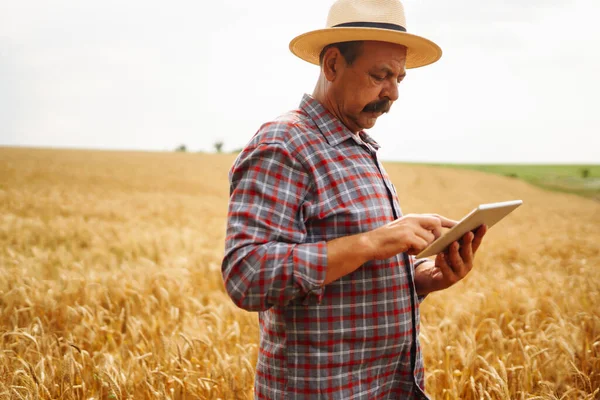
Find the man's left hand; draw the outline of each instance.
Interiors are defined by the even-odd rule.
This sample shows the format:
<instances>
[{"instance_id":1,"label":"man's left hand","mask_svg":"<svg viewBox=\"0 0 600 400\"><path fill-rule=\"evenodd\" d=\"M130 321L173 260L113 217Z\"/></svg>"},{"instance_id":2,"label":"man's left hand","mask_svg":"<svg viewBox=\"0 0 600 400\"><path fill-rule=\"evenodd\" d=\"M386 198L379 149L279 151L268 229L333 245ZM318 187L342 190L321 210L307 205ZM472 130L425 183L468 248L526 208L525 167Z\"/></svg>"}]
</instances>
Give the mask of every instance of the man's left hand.
<instances>
[{"instance_id":1,"label":"man's left hand","mask_svg":"<svg viewBox=\"0 0 600 400\"><path fill-rule=\"evenodd\" d=\"M487 227L483 225L476 230L475 234L472 232L465 234L460 240L453 243L443 252L436 256L435 263L431 262L426 262L418 266L415 272L415 282L418 294L422 296L431 292L445 289L453 285L464 278L473 268L474 257L482 241L483 237L487 231Z\"/></svg>"}]
</instances>

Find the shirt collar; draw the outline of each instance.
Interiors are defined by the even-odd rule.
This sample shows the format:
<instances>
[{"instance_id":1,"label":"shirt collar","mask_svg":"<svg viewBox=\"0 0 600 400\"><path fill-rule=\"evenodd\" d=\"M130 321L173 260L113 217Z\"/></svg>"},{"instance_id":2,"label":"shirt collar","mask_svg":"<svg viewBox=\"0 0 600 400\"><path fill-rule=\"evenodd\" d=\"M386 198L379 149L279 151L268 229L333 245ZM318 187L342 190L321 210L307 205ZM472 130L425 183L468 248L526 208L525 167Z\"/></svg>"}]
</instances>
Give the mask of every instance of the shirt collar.
<instances>
[{"instance_id":1,"label":"shirt collar","mask_svg":"<svg viewBox=\"0 0 600 400\"><path fill-rule=\"evenodd\" d=\"M344 125L318 101L308 94L304 94L299 107L301 111L305 113L312 119L327 141L331 146L335 146L347 140L351 139L361 144L359 139ZM364 131L359 131L358 135L364 142L370 145L376 150L380 148L379 144Z\"/></svg>"}]
</instances>

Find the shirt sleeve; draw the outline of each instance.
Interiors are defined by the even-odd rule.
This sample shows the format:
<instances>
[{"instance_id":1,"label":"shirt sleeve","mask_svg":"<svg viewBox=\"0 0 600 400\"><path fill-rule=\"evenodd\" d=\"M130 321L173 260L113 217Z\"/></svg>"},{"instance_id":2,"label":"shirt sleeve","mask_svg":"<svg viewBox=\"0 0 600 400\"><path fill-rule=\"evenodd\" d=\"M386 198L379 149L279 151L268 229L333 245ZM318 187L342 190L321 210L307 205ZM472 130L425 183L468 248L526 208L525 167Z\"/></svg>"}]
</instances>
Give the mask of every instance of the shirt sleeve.
<instances>
[{"instance_id":1,"label":"shirt sleeve","mask_svg":"<svg viewBox=\"0 0 600 400\"><path fill-rule=\"evenodd\" d=\"M326 242L307 243L307 233L302 214L302 202L311 184L311 179L301 163L291 154L282 143L263 143L244 150L230 171L230 196L224 259L222 265L222 273L227 293L238 307L251 311L264 311L275 305L283 306L298 298L308 301L309 296L315 296L318 302L322 298L327 262Z\"/></svg>"},{"instance_id":2,"label":"shirt sleeve","mask_svg":"<svg viewBox=\"0 0 600 400\"><path fill-rule=\"evenodd\" d=\"M413 264L413 268L416 272L417 267L421 264L428 261L432 261L432 260L428 258L418 259L414 256L411 256ZM422 303L427 296L427 294L425 295L418 295L417 297L417 301L420 303L418 304Z\"/></svg>"}]
</instances>

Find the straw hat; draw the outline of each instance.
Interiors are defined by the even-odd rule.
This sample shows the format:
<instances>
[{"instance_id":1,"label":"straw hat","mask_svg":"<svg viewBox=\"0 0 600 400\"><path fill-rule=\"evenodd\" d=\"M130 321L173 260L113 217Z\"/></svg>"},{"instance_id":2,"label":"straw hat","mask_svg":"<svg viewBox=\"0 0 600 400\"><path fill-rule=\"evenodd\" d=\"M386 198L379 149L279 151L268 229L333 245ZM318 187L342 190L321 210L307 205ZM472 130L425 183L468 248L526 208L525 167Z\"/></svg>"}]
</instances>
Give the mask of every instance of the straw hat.
<instances>
[{"instance_id":1,"label":"straw hat","mask_svg":"<svg viewBox=\"0 0 600 400\"><path fill-rule=\"evenodd\" d=\"M326 28L305 33L296 37L291 41L289 46L292 53L304 60L319 65L319 55L325 46L334 43L340 42L368 40L389 42L403 45L407 47L407 53L406 68L414 68L424 66L439 60L442 52L439 46L427 39L406 32L404 8L400 0L338 0L330 7Z\"/></svg>"}]
</instances>

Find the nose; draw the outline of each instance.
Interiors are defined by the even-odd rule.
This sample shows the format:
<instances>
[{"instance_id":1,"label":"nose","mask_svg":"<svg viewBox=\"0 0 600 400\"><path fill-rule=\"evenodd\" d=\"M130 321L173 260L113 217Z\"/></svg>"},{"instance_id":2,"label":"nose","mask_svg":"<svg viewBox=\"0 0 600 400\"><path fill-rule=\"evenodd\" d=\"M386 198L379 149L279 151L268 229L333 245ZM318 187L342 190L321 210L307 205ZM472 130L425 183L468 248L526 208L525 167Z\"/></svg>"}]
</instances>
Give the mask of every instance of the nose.
<instances>
[{"instance_id":1,"label":"nose","mask_svg":"<svg viewBox=\"0 0 600 400\"><path fill-rule=\"evenodd\" d=\"M392 101L396 101L397 100L399 96L398 91L398 85L397 83L392 81L393 80L386 80L387 83L384 88L381 94L381 97L386 98L387 98Z\"/></svg>"}]
</instances>

